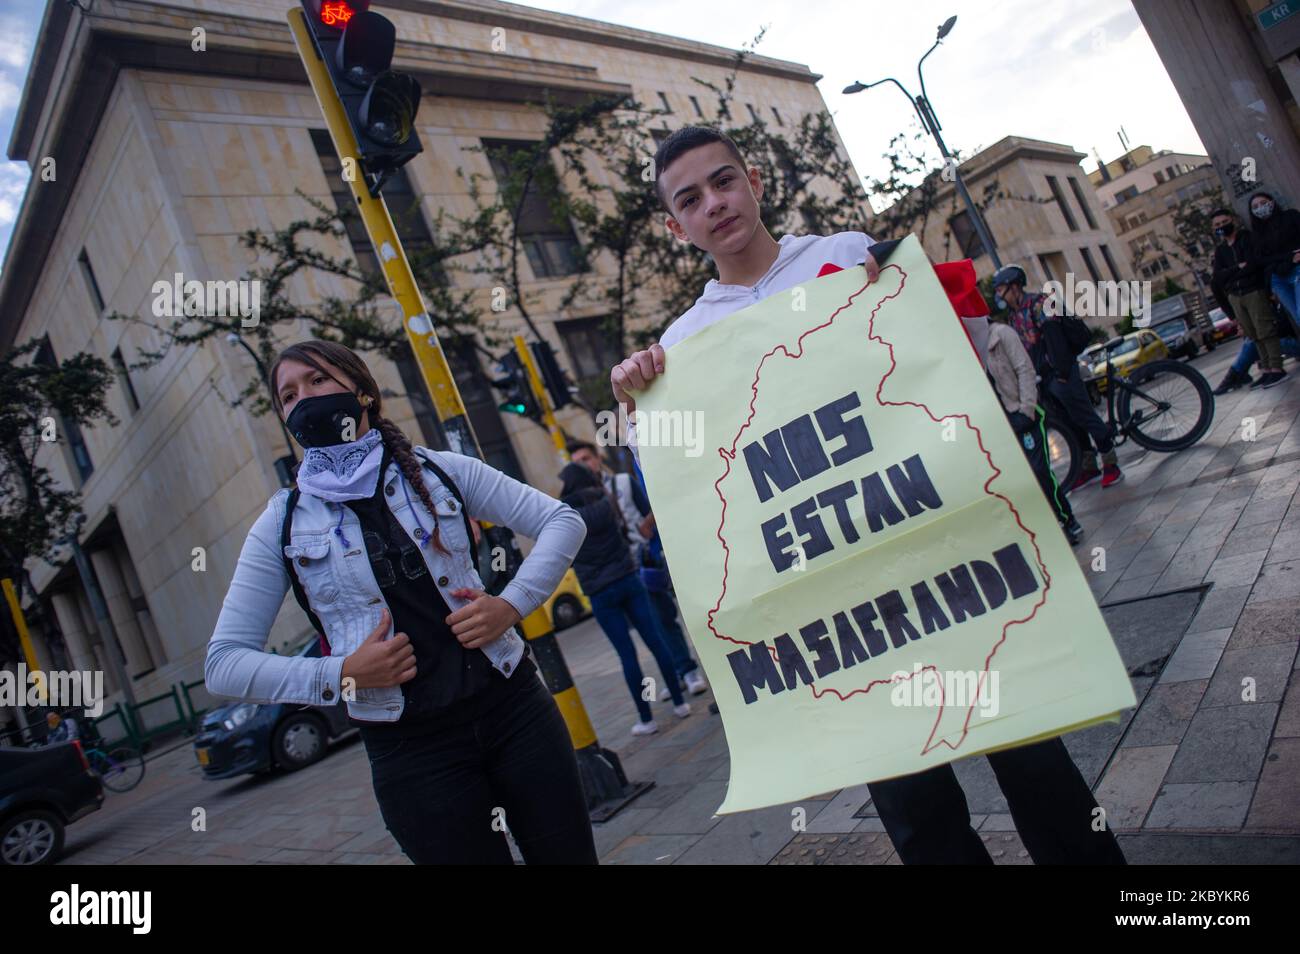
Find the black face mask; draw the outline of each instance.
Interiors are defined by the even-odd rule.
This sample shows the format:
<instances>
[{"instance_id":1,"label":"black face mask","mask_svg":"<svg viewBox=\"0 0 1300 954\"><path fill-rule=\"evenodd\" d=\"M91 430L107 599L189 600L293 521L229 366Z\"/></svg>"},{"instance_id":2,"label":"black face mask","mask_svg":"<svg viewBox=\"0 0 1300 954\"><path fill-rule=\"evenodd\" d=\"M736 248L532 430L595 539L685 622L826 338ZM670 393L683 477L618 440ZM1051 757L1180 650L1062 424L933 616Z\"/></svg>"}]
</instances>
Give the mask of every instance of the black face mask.
<instances>
[{"instance_id":1,"label":"black face mask","mask_svg":"<svg viewBox=\"0 0 1300 954\"><path fill-rule=\"evenodd\" d=\"M344 428L351 422L351 440L355 440L361 425L362 407L356 395L346 391L299 399L286 421L288 429L303 448L333 446L349 441L343 435Z\"/></svg>"},{"instance_id":2,"label":"black face mask","mask_svg":"<svg viewBox=\"0 0 1300 954\"><path fill-rule=\"evenodd\" d=\"M1232 235L1235 230L1235 225L1230 225L1214 229L1214 234L1219 238L1226 238Z\"/></svg>"}]
</instances>

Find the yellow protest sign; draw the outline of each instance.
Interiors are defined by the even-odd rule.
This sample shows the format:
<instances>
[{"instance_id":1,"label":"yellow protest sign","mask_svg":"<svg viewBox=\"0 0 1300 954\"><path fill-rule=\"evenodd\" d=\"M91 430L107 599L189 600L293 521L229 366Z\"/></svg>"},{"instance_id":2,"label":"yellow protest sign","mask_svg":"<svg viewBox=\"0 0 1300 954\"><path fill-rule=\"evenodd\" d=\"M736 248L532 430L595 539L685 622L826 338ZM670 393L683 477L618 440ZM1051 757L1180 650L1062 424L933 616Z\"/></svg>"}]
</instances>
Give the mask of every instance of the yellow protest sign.
<instances>
[{"instance_id":1,"label":"yellow protest sign","mask_svg":"<svg viewBox=\"0 0 1300 954\"><path fill-rule=\"evenodd\" d=\"M720 706L731 756L731 780L721 813L767 806L914 771L1115 717L1136 700L1106 624L956 316L919 244L909 237L871 285L858 267L805 282L719 321L667 350L666 373L636 398L639 454L682 614Z\"/></svg>"}]
</instances>

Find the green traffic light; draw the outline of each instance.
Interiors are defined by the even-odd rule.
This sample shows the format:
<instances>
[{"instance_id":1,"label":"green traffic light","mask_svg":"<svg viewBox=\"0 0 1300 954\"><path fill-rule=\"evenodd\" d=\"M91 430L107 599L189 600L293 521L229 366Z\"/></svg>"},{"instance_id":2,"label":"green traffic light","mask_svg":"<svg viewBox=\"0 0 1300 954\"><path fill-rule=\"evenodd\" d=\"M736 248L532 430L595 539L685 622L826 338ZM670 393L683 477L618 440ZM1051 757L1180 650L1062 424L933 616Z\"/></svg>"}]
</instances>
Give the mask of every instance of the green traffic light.
<instances>
[{"instance_id":1,"label":"green traffic light","mask_svg":"<svg viewBox=\"0 0 1300 954\"><path fill-rule=\"evenodd\" d=\"M527 406L521 402L507 402L499 405L499 410L504 412L511 413L523 416L527 414Z\"/></svg>"}]
</instances>

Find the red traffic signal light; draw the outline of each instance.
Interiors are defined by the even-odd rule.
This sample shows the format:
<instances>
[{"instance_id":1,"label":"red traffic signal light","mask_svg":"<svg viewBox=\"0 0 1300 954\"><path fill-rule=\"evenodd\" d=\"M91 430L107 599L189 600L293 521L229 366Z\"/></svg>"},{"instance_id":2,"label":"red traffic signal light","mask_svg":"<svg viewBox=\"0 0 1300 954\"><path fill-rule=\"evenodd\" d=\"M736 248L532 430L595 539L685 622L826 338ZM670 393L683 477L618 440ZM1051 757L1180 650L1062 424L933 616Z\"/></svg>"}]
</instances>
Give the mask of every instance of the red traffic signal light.
<instances>
[{"instance_id":1,"label":"red traffic signal light","mask_svg":"<svg viewBox=\"0 0 1300 954\"><path fill-rule=\"evenodd\" d=\"M302 0L315 48L328 73L334 91L356 138L359 160L372 196L378 195L383 184L392 173L423 150L414 123L421 95L420 85L412 76L391 70L396 41L396 27L385 17L369 10L369 0Z\"/></svg>"},{"instance_id":2,"label":"red traffic signal light","mask_svg":"<svg viewBox=\"0 0 1300 954\"><path fill-rule=\"evenodd\" d=\"M311 22L336 30L342 30L356 14L367 11L370 5L368 0L307 0L307 12L315 19Z\"/></svg>"}]
</instances>

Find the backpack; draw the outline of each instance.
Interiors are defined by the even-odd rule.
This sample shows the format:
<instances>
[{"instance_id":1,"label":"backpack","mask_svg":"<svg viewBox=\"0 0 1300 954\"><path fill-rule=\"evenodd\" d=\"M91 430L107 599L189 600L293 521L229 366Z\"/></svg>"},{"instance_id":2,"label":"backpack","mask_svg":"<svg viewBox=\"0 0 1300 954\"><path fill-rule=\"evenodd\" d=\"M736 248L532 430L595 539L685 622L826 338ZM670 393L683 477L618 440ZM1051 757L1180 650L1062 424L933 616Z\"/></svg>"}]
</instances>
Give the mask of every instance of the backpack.
<instances>
[{"instance_id":1,"label":"backpack","mask_svg":"<svg viewBox=\"0 0 1300 954\"><path fill-rule=\"evenodd\" d=\"M1084 321L1076 316L1068 315L1061 315L1056 319L1062 322L1063 329L1066 341L1071 353L1071 357L1077 357L1092 342L1093 332Z\"/></svg>"},{"instance_id":2,"label":"backpack","mask_svg":"<svg viewBox=\"0 0 1300 954\"><path fill-rule=\"evenodd\" d=\"M318 637L322 655L330 655L330 649L319 619L310 607L299 579L294 568L293 560L283 554L283 548L290 544L293 513L300 496L300 490L295 486L290 492L286 505L286 511L281 531L281 553L288 573L295 599L306 615ZM464 499L457 485L442 469L431 460L417 453L423 466L429 469L452 493L459 504L468 540L472 549L476 572L479 567L478 550L473 544L474 537Z\"/></svg>"}]
</instances>

